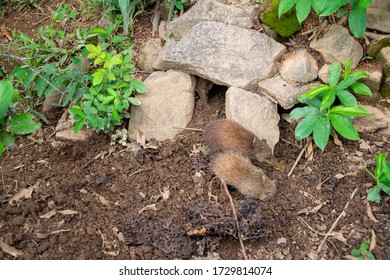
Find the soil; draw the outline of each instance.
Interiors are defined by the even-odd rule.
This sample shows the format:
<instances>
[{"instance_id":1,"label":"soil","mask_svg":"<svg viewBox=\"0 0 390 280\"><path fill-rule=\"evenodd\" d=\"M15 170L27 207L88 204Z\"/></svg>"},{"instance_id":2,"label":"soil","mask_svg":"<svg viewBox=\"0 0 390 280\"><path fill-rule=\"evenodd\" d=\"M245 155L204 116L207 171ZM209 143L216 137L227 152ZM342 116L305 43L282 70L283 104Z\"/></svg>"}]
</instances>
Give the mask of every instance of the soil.
<instances>
[{"instance_id":1,"label":"soil","mask_svg":"<svg viewBox=\"0 0 390 280\"><path fill-rule=\"evenodd\" d=\"M0 241L11 246L18 259L182 259L206 258L239 259L243 258L229 201L219 181L209 169L209 163L201 132L188 129L170 141L154 142L145 149L134 142L132 150L117 144L111 146L109 136L95 133L87 142L57 142L54 135L55 124L43 126L39 131L27 137L18 137L14 148L7 151L0 159ZM350 259L351 250L359 247L363 240L374 240L372 252L377 259L390 259L390 198L383 196L381 204L366 202L366 190L376 183L364 170L364 163L372 171L375 165L375 156L382 151L390 155L389 140L379 134L362 133L360 142L342 140L342 147L330 141L324 153L315 148L312 160L301 159L292 173L288 175L303 147L294 140L294 125L280 120L281 141L275 146L275 157L283 162L278 169L268 166L262 168L270 178L277 181L278 193L271 201L261 202L246 198L229 186L240 223L240 232L249 259ZM187 127L201 129L211 120L224 118L224 87L214 86L209 95L206 107L197 101L193 119ZM14 259L12 255L0 249L0 259ZM6 14L7 25L12 27L12 18ZM148 18L137 23L150 24L150 13ZM134 34L150 34L143 24L144 30ZM42 7L53 1L39 1Z\"/></svg>"}]
</instances>

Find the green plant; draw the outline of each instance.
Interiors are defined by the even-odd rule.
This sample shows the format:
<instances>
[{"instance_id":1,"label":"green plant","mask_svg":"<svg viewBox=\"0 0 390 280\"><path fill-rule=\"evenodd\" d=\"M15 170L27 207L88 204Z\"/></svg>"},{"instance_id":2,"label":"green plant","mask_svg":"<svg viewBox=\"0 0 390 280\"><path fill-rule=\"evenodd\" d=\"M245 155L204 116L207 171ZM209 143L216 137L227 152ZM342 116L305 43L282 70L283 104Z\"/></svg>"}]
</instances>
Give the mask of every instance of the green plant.
<instances>
[{"instance_id":1,"label":"green plant","mask_svg":"<svg viewBox=\"0 0 390 280\"><path fill-rule=\"evenodd\" d=\"M369 248L369 242L368 240L364 240L361 244L359 248L360 249L353 249L351 252L351 254L357 258L359 260L375 260L375 258L373 254L368 250Z\"/></svg>"},{"instance_id":2,"label":"green plant","mask_svg":"<svg viewBox=\"0 0 390 280\"><path fill-rule=\"evenodd\" d=\"M329 85L322 84L302 95L297 97L300 102L308 105L308 106L296 108L290 113L290 118L297 120L301 118L295 130L295 136L297 140L302 140L313 133L314 141L323 152L327 144L332 128L345 138L352 140L356 140L360 139L356 129L352 123L351 118L355 116L362 116L370 114L367 110L357 105L357 99L347 90L350 88L357 93L367 95L371 95L371 91L367 86L357 81L361 78L369 75L362 70L360 70L350 73L350 60L347 59L342 81L339 82L341 71L341 66L339 62L334 62L330 67L328 74ZM337 97L341 105L334 106Z\"/></svg>"},{"instance_id":3,"label":"green plant","mask_svg":"<svg viewBox=\"0 0 390 280\"><path fill-rule=\"evenodd\" d=\"M78 11L72 11L69 4L65 4L61 3L57 8L53 15L52 20L52 24L56 23L58 20L62 25L66 24L67 19L75 19L76 17L79 13Z\"/></svg>"},{"instance_id":4,"label":"green plant","mask_svg":"<svg viewBox=\"0 0 390 280\"><path fill-rule=\"evenodd\" d=\"M13 135L23 135L28 134L40 128L41 124L37 122L33 121L34 115L26 113L22 113L16 114L13 112L16 107L15 99L18 98L18 92L14 88L11 82L4 80L0 80L0 157L3 153L5 148L10 146L14 144L15 140Z\"/></svg>"},{"instance_id":5,"label":"green plant","mask_svg":"<svg viewBox=\"0 0 390 280\"><path fill-rule=\"evenodd\" d=\"M84 94L82 100L76 105L71 108L72 117L76 122L74 132L76 133L86 124L98 131L112 131L116 125L120 125L123 118L129 118L129 114L128 110L131 105L139 105L140 101L136 98L132 96L135 92L142 93L146 93L146 87L144 83L137 80L132 77L135 72L134 66L131 62L132 58L131 54L123 55L122 53L116 54L107 51L100 45L95 46L90 44L85 47L89 52L88 58L93 59L94 66L99 66L91 76L92 85L89 89L88 93Z\"/></svg>"},{"instance_id":6,"label":"green plant","mask_svg":"<svg viewBox=\"0 0 390 280\"><path fill-rule=\"evenodd\" d=\"M381 199L380 192L381 190L390 196L390 161L386 161L386 153L379 153L376 158L376 167L373 175L365 165L366 172L376 180L376 185L373 187L367 190L367 200L376 202L380 203Z\"/></svg>"},{"instance_id":7,"label":"green plant","mask_svg":"<svg viewBox=\"0 0 390 280\"><path fill-rule=\"evenodd\" d=\"M373 0L281 0L278 13L279 17L290 10L294 5L296 10L297 18L300 24L307 18L309 14L312 6L316 13L320 16L327 16L334 13L349 2L351 8L349 12L348 21L350 29L353 35L358 38L362 37L365 31L366 27L366 10ZM344 10L341 14L345 14L348 11Z\"/></svg>"}]
</instances>

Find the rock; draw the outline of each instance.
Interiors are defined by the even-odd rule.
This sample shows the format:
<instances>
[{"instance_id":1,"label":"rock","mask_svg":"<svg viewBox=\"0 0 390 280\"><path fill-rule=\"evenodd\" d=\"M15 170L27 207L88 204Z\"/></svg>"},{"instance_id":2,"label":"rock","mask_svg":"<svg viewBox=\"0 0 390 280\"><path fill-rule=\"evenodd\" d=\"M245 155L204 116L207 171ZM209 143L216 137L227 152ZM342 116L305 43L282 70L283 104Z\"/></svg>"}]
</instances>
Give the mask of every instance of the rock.
<instances>
[{"instance_id":1,"label":"rock","mask_svg":"<svg viewBox=\"0 0 390 280\"><path fill-rule=\"evenodd\" d=\"M361 45L350 35L348 30L342 26L337 24L333 24L323 38L319 39L317 42L312 42L309 46L319 52L323 57L326 63L332 64L334 61L338 61L343 64L347 58L351 58L351 68L353 69L356 67L363 55L363 50Z\"/></svg>"},{"instance_id":2,"label":"rock","mask_svg":"<svg viewBox=\"0 0 390 280\"><path fill-rule=\"evenodd\" d=\"M363 78L358 81L368 86L371 90L372 92L372 96L363 95L359 94L355 94L356 98L360 101L364 101L373 104L375 104L379 99L380 98L378 93L379 93L381 83L383 75L382 76L382 71L379 69L367 69L369 70L364 70L370 75L367 77Z\"/></svg>"},{"instance_id":3,"label":"rock","mask_svg":"<svg viewBox=\"0 0 390 280\"><path fill-rule=\"evenodd\" d=\"M142 70L148 73L150 73L154 71L153 65L158 58L162 49L162 46L160 38L150 38L142 47L141 45L140 51L138 57L138 67Z\"/></svg>"},{"instance_id":4,"label":"rock","mask_svg":"<svg viewBox=\"0 0 390 280\"><path fill-rule=\"evenodd\" d=\"M67 111L66 110L58 122L57 126L56 127L56 139L60 141L86 141L92 134L92 130L90 129L84 128L81 130L76 134L74 134L74 124L71 119L70 121L69 115Z\"/></svg>"},{"instance_id":5,"label":"rock","mask_svg":"<svg viewBox=\"0 0 390 280\"><path fill-rule=\"evenodd\" d=\"M260 16L261 21L270 27L283 37L288 37L290 36L299 30L300 26L299 22L298 22L295 10L296 9L292 9L284 14L279 18L278 11L280 0L274 0L272 1L265 1L263 5L265 9Z\"/></svg>"},{"instance_id":6,"label":"rock","mask_svg":"<svg viewBox=\"0 0 390 280\"><path fill-rule=\"evenodd\" d=\"M175 40L179 40L185 36L193 26L203 21L211 21L223 23L249 29L253 27L251 15L253 8L253 4L246 9L236 6L228 5L216 0L200 0L185 13L181 16L171 22L167 27L167 31L172 33Z\"/></svg>"},{"instance_id":7,"label":"rock","mask_svg":"<svg viewBox=\"0 0 390 280\"><path fill-rule=\"evenodd\" d=\"M367 47L367 54L372 57L375 58L381 50L382 49L386 47L390 47L390 35L385 35L379 39L374 40L370 41L369 45Z\"/></svg>"},{"instance_id":8,"label":"rock","mask_svg":"<svg viewBox=\"0 0 390 280\"><path fill-rule=\"evenodd\" d=\"M371 7L367 8L367 27L368 29L372 29L386 33L390 33L390 11L382 10L384 9L370 8Z\"/></svg>"},{"instance_id":9,"label":"rock","mask_svg":"<svg viewBox=\"0 0 390 280\"><path fill-rule=\"evenodd\" d=\"M354 127L355 126L370 127L374 127L380 125L388 124L389 126L389 127L377 131L379 133L390 137L390 111L384 107L383 111L375 107L366 105L358 105L368 110L371 114L366 116L360 117L355 117L353 120Z\"/></svg>"},{"instance_id":10,"label":"rock","mask_svg":"<svg viewBox=\"0 0 390 280\"><path fill-rule=\"evenodd\" d=\"M265 80L260 82L258 85L260 89L260 92L268 96L274 100L279 104L285 109L289 109L293 107L297 102L296 97L306 92L312 88L316 87L319 83L313 83L302 86L294 86L283 80L279 75L270 79Z\"/></svg>"},{"instance_id":11,"label":"rock","mask_svg":"<svg viewBox=\"0 0 390 280\"><path fill-rule=\"evenodd\" d=\"M41 111L44 116L50 119L54 117L55 109L61 106L60 101L61 103L62 96L62 92L66 92L66 88L62 87L60 88L61 92L57 90L53 91L52 94L47 97L44 102L43 102Z\"/></svg>"},{"instance_id":12,"label":"rock","mask_svg":"<svg viewBox=\"0 0 390 280\"><path fill-rule=\"evenodd\" d=\"M192 28L179 42L173 42L165 45L162 52L161 61L156 67L160 69L175 69L199 76L216 84L244 88L248 88L252 85L268 76L273 69L274 61L278 59L285 51L285 47L267 36L254 30L250 30L215 22L200 22Z\"/></svg>"},{"instance_id":13,"label":"rock","mask_svg":"<svg viewBox=\"0 0 390 280\"><path fill-rule=\"evenodd\" d=\"M320 71L319 69L318 75L320 79L323 83L328 84L328 74L330 67L330 65L328 64L324 64L323 67L321 67Z\"/></svg>"},{"instance_id":14,"label":"rock","mask_svg":"<svg viewBox=\"0 0 390 280\"><path fill-rule=\"evenodd\" d=\"M372 8L376 8L385 10L390 11L390 1L386 0L374 0L370 5L369 7Z\"/></svg>"},{"instance_id":15,"label":"rock","mask_svg":"<svg viewBox=\"0 0 390 280\"><path fill-rule=\"evenodd\" d=\"M306 83L312 81L317 78L318 70L317 61L305 49L300 49L293 53L286 55L281 67L280 72L283 79L288 81L302 83Z\"/></svg>"},{"instance_id":16,"label":"rock","mask_svg":"<svg viewBox=\"0 0 390 280\"><path fill-rule=\"evenodd\" d=\"M137 95L137 98L141 101L141 105L132 107L128 130L129 138L136 139L138 129L144 133L147 140L154 138L159 141L171 139L183 130L173 128L176 127L186 127L191 120L194 108L194 91L196 83L195 78L187 74L172 70L165 72L153 72L144 82L147 87L148 92L142 95Z\"/></svg>"},{"instance_id":17,"label":"rock","mask_svg":"<svg viewBox=\"0 0 390 280\"><path fill-rule=\"evenodd\" d=\"M384 71L385 76L390 76L390 47L382 48L378 55L378 60L384 63Z\"/></svg>"},{"instance_id":18,"label":"rock","mask_svg":"<svg viewBox=\"0 0 390 280\"><path fill-rule=\"evenodd\" d=\"M227 119L233 119L255 134L260 139L265 139L272 150L279 140L279 133L278 123L280 119L277 109L277 105L265 97L236 87L230 87L226 93L226 103L225 107Z\"/></svg>"}]
</instances>

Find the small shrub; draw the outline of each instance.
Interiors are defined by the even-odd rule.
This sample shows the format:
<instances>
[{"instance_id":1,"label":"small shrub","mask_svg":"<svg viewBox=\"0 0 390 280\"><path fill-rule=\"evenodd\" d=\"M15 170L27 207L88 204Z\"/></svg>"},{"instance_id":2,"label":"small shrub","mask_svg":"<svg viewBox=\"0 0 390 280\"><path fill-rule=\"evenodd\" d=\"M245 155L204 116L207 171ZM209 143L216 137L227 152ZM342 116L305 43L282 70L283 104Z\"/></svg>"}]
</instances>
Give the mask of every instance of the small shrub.
<instances>
[{"instance_id":1,"label":"small shrub","mask_svg":"<svg viewBox=\"0 0 390 280\"><path fill-rule=\"evenodd\" d=\"M290 113L290 118L297 120L301 118L295 130L295 136L297 140L301 140L312 134L315 142L319 148L323 151L327 145L332 128L345 138L352 140L358 140L360 139L356 129L352 123L351 118L355 116L362 116L370 114L367 110L357 105L357 100L348 90L349 87L355 92L360 94L371 95L371 90L365 85L357 81L361 78L368 76L364 71L360 70L350 73L350 60L345 61L345 67L343 80L339 82L341 71L341 66L339 62L334 62L331 66L328 75L329 84L322 84L310 90L306 93L297 97L298 101L308 105L304 107L296 108ZM342 105L335 106L336 97Z\"/></svg>"},{"instance_id":2,"label":"small shrub","mask_svg":"<svg viewBox=\"0 0 390 280\"><path fill-rule=\"evenodd\" d=\"M367 190L367 201L373 201L379 203L381 202L381 198L380 193L382 191L389 195L390 195L390 161L386 161L386 153L379 153L376 158L376 167L373 175L369 170L365 167L366 172L376 180L376 185L373 187Z\"/></svg>"},{"instance_id":3,"label":"small shrub","mask_svg":"<svg viewBox=\"0 0 390 280\"><path fill-rule=\"evenodd\" d=\"M375 258L373 254L368 250L369 248L369 242L368 240L364 240L361 244L359 249L353 249L351 252L351 254L357 258L359 260L375 260Z\"/></svg>"},{"instance_id":4,"label":"small shrub","mask_svg":"<svg viewBox=\"0 0 390 280\"><path fill-rule=\"evenodd\" d=\"M33 121L34 115L26 113L15 114L14 110L16 106L15 100L18 96L17 92L10 81L1 80L0 83L0 157L3 153L4 149L14 144L14 135L23 135L28 134L40 128L41 124L37 122Z\"/></svg>"}]
</instances>

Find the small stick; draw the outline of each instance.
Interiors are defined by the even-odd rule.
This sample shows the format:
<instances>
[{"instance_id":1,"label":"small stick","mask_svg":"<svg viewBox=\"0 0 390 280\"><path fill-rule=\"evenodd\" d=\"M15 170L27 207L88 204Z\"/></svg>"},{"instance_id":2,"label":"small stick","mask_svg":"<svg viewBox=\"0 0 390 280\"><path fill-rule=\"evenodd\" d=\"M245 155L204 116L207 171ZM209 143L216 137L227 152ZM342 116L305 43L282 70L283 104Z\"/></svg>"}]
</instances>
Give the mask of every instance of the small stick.
<instances>
[{"instance_id":1,"label":"small stick","mask_svg":"<svg viewBox=\"0 0 390 280\"><path fill-rule=\"evenodd\" d=\"M307 142L301 151L296 160L292 168L288 174L287 176L289 177L290 176L297 165L299 161L303 155L303 154L308 146L310 142L311 141L307 141Z\"/></svg>"},{"instance_id":2,"label":"small stick","mask_svg":"<svg viewBox=\"0 0 390 280\"><path fill-rule=\"evenodd\" d=\"M322 247L326 240L329 235L331 235L331 233L337 225L341 218L345 216L346 214L345 210L347 209L351 200L352 200L356 193L358 189L358 187L356 187L352 193L348 201L344 207L342 211L333 224L320 244L317 250L317 254L318 253L322 250Z\"/></svg>"},{"instance_id":3,"label":"small stick","mask_svg":"<svg viewBox=\"0 0 390 280\"><path fill-rule=\"evenodd\" d=\"M225 181L224 180L220 178L220 180L224 188L224 190L229 199L229 201L231 205L232 210L236 225L238 238L240 243L241 248L244 259L245 260L247 260L246 250L243 242L241 234L239 228L239 223L238 218L235 207L233 201L233 200L230 194Z\"/></svg>"},{"instance_id":4,"label":"small stick","mask_svg":"<svg viewBox=\"0 0 390 280\"><path fill-rule=\"evenodd\" d=\"M194 128L180 127L173 127L173 129L180 129L194 131L199 132L203 132L203 130L201 129Z\"/></svg>"},{"instance_id":5,"label":"small stick","mask_svg":"<svg viewBox=\"0 0 390 280\"><path fill-rule=\"evenodd\" d=\"M145 169L141 169L134 172L129 175L129 177L133 177L131 176L144 172L152 170L152 168L149 168Z\"/></svg>"}]
</instances>

